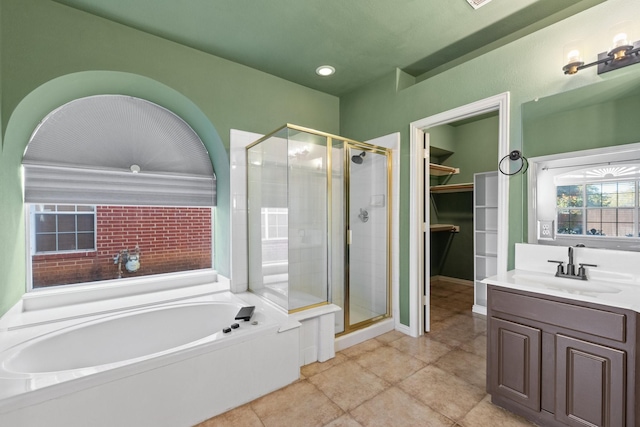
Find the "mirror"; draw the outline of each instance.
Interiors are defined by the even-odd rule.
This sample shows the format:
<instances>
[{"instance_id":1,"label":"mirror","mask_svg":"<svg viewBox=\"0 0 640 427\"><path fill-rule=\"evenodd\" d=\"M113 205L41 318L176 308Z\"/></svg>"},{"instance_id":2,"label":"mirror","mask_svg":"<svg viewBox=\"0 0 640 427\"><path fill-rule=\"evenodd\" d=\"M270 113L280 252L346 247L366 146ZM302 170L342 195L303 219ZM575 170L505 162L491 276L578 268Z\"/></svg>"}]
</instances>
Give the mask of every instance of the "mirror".
<instances>
[{"instance_id":1,"label":"mirror","mask_svg":"<svg viewBox=\"0 0 640 427\"><path fill-rule=\"evenodd\" d=\"M629 76L622 76L614 80L606 81L523 104L523 152L529 159L530 166L526 182L528 198L527 221L528 242L564 246L580 244L593 247L640 251L639 195L640 191L640 128L637 117L640 107L640 79Z\"/></svg>"}]
</instances>

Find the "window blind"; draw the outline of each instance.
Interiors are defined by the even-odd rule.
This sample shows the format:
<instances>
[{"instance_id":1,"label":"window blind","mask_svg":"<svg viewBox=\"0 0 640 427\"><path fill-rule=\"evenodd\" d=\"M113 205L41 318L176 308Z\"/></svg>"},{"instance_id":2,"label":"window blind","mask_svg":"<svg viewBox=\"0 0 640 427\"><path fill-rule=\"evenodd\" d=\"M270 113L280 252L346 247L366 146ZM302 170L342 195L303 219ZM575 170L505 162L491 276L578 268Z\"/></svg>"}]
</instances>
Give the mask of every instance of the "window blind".
<instances>
[{"instance_id":1,"label":"window blind","mask_svg":"<svg viewBox=\"0 0 640 427\"><path fill-rule=\"evenodd\" d=\"M199 137L186 122L170 111L146 100L120 95L99 95L72 101L51 112L34 131L23 157L25 202L30 203L106 204L174 206L214 206L216 202L216 179L207 150Z\"/></svg>"}]
</instances>

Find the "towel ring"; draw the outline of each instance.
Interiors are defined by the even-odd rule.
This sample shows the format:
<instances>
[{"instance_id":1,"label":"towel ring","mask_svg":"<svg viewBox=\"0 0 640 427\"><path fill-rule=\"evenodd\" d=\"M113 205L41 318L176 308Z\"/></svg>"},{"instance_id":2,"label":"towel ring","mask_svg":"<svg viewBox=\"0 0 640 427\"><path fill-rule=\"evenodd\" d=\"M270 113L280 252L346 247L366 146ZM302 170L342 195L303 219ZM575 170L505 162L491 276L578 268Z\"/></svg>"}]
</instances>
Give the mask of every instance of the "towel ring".
<instances>
[{"instance_id":1,"label":"towel ring","mask_svg":"<svg viewBox=\"0 0 640 427\"><path fill-rule=\"evenodd\" d=\"M527 159L523 156L519 150L513 150L507 155L502 158L499 163L498 167L500 172L505 175L510 176L518 174L519 172L526 173L529 164ZM503 162L508 159L511 161L515 161L520 160L521 164L519 168L514 172L511 173L503 171L502 168Z\"/></svg>"}]
</instances>

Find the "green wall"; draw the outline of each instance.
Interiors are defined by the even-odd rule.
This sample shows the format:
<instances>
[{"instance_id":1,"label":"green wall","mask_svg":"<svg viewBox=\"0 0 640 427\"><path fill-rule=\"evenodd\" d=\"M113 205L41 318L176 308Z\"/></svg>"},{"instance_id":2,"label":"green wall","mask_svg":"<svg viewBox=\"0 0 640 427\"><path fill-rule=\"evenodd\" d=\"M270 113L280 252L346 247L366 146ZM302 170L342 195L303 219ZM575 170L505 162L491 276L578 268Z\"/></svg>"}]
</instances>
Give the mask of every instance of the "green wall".
<instances>
[{"instance_id":1,"label":"green wall","mask_svg":"<svg viewBox=\"0 0 640 427\"><path fill-rule=\"evenodd\" d=\"M25 291L25 236L22 204L20 163L23 151L37 123L51 110L75 98L101 93L116 93L142 97L174 110L198 132L213 158L219 184L216 235L216 269L228 276L230 262L228 165L229 129L237 129L265 134L289 122L333 133L339 133L339 99L255 70L130 28L48 0L3 0L0 4L0 111L2 151L0 158L0 252L0 315L7 311Z\"/></svg>"},{"instance_id":2,"label":"green wall","mask_svg":"<svg viewBox=\"0 0 640 427\"><path fill-rule=\"evenodd\" d=\"M631 20L636 27L640 27L640 3L636 0L610 0L592 8L416 84L396 86L396 72L368 84L342 97L340 105L341 134L354 139L363 140L400 131L401 137L400 252L400 299L401 323L409 325L409 259L416 254L409 253L409 152L409 123L439 113L505 92L510 92L510 119L509 141L510 149L522 149L522 106L526 102L588 86L606 80L619 80L637 85L640 80L640 66L630 67L599 76L593 68L582 71L574 76L563 76L563 45L580 38L591 49L594 61L597 52L606 50L610 44L608 29L622 21ZM509 266L513 267L514 243L523 241L525 230L524 217L526 193L522 176L510 177L509 200ZM559 149L557 140L540 141L537 152L552 152Z\"/></svg>"},{"instance_id":3,"label":"green wall","mask_svg":"<svg viewBox=\"0 0 640 427\"><path fill-rule=\"evenodd\" d=\"M524 147L528 156L533 157L542 155L640 142L640 126L637 126L640 115L640 93L616 99L554 112L553 99L541 100L536 103L527 103L523 108L524 118L523 135ZM549 104L544 115L537 114L538 103Z\"/></svg>"}]
</instances>

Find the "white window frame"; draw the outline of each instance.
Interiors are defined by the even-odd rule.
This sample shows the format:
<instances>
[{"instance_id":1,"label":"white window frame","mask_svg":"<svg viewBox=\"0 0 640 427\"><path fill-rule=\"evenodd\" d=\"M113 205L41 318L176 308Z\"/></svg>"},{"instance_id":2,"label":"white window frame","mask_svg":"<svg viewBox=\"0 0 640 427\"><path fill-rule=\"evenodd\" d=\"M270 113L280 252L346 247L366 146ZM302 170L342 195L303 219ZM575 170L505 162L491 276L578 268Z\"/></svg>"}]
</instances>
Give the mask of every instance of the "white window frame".
<instances>
[{"instance_id":1,"label":"white window frame","mask_svg":"<svg viewBox=\"0 0 640 427\"><path fill-rule=\"evenodd\" d=\"M556 202L556 233L563 238L595 239L612 239L633 240L640 241L639 233L640 231L638 222L639 218L639 201L638 192L640 188L640 180L636 179L622 178L618 180L603 180L599 181L595 180L590 181L570 183L568 182L556 186L556 195L557 193L557 187L571 185L581 185L582 189L583 205L578 207L558 207ZM631 237L627 236L598 235L586 233L587 229L587 214L590 209L616 210L619 209L633 209L633 218L632 222L633 228L633 232ZM587 206L587 185L610 183L613 182L634 182L634 207L622 207L618 206L612 207L591 207ZM582 211L582 234L565 234L557 232L559 225L559 212L562 210L578 210Z\"/></svg>"},{"instance_id":2,"label":"white window frame","mask_svg":"<svg viewBox=\"0 0 640 427\"><path fill-rule=\"evenodd\" d=\"M263 207L261 210L261 214L264 220L264 225L263 230L265 230L265 237L262 238L263 241L288 240L288 236L286 237L271 237L269 234L269 215L286 215L288 220L288 208L267 208ZM281 227L277 224L275 224L276 227Z\"/></svg>"},{"instance_id":3,"label":"white window frame","mask_svg":"<svg viewBox=\"0 0 640 427\"><path fill-rule=\"evenodd\" d=\"M59 254L67 254L78 253L95 252L97 249L97 210L96 205L80 205L52 204L56 206L75 206L75 211L62 211L40 212L36 212L35 208L37 204L28 203L30 218L29 224L30 238L29 240L31 245L29 252L33 256ZM36 242L38 233L36 231L35 223L37 215L77 215L80 214L93 214L93 247L85 249L61 250L58 249L53 251L37 251L37 246ZM77 206L91 206L94 211L78 211ZM77 242L78 231L76 222L76 228L74 234ZM57 236L60 234L57 229L53 234ZM56 242L58 240L56 236Z\"/></svg>"},{"instance_id":4,"label":"white window frame","mask_svg":"<svg viewBox=\"0 0 640 427\"><path fill-rule=\"evenodd\" d=\"M528 181L528 220L527 239L528 243L567 246L567 245L584 244L591 247L615 249L620 250L636 251L640 249L637 239L625 237L556 234L553 239L540 239L539 234L540 220L548 220L557 219L555 212L550 216L541 213L541 203L539 197L542 191L539 187L539 183L543 178L543 174L546 169L563 168L583 168L587 165L591 166L600 165L617 165L625 163L633 163L640 164L640 142L615 146L542 156L529 158ZM553 190L553 206L556 207L555 196L555 185Z\"/></svg>"}]
</instances>

